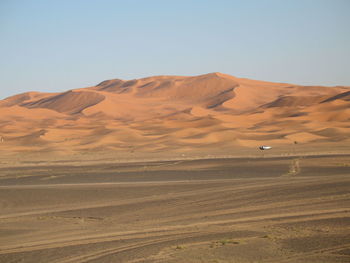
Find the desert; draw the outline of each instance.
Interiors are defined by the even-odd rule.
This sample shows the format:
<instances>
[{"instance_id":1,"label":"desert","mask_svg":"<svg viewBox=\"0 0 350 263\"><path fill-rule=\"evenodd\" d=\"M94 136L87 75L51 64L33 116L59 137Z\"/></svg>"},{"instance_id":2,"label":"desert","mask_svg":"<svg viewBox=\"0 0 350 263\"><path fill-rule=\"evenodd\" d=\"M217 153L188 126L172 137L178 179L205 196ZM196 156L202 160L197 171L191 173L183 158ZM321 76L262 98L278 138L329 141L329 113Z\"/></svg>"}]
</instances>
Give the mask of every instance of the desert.
<instances>
[{"instance_id":1,"label":"desert","mask_svg":"<svg viewBox=\"0 0 350 263\"><path fill-rule=\"evenodd\" d=\"M38 165L1 168L2 175L0 189L2 207L1 212L0 262L349 262L349 155L324 155L320 156L294 157L235 158L157 161L84 165Z\"/></svg>"},{"instance_id":2,"label":"desert","mask_svg":"<svg viewBox=\"0 0 350 263\"><path fill-rule=\"evenodd\" d=\"M345 86L326 87L320 86L304 86L243 79L220 73L211 73L192 77L172 76L159 76L125 81L118 79L104 81L95 86L58 93L29 92L13 96L0 101L0 121L1 151L5 156L9 153L40 153L45 156L52 154L65 156L76 153L105 152L112 151L126 155L145 153L167 153L188 154L197 151L201 153L206 149L215 150L231 153L240 149L250 149L265 143L272 144L284 150L287 155L297 142L302 147L326 145L330 143L345 147L349 145L350 88Z\"/></svg>"},{"instance_id":3,"label":"desert","mask_svg":"<svg viewBox=\"0 0 350 263\"><path fill-rule=\"evenodd\" d=\"M252 80L219 73L211 73L197 76L158 76L129 80L114 79L104 81L95 86L54 93L29 92L9 97L0 101L0 262L205 262L215 263L234 262L350 262L350 86L308 86ZM270 150L259 150L260 145L272 146Z\"/></svg>"}]
</instances>

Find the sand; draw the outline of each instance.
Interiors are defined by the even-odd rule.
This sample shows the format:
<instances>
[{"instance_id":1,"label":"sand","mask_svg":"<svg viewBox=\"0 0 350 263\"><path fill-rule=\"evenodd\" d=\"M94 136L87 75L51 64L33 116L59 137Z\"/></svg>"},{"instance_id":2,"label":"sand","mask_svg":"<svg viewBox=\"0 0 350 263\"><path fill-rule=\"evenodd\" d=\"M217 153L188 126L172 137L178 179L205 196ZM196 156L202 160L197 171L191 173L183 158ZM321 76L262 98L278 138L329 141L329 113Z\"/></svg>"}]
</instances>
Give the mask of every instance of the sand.
<instances>
[{"instance_id":1,"label":"sand","mask_svg":"<svg viewBox=\"0 0 350 263\"><path fill-rule=\"evenodd\" d=\"M196 263L201 262L221 263L229 262L350 262L350 121L350 87L304 86L243 79L219 73L212 73L193 77L173 76L160 76L131 80L116 79L104 81L95 86L58 93L27 92L0 101L0 262L146 262ZM270 145L273 149L263 152L257 148L262 145Z\"/></svg>"},{"instance_id":2,"label":"sand","mask_svg":"<svg viewBox=\"0 0 350 263\"><path fill-rule=\"evenodd\" d=\"M57 154L63 156L69 154L78 154L90 152L116 152L129 154L133 152L152 153L188 153L200 150L208 152L220 148L224 151L241 150L248 148L256 148L263 143L280 147L293 145L295 141L304 144L311 144L315 145L336 142L350 146L350 102L349 97L350 87L341 87L303 86L291 84L266 82L239 78L219 73L211 73L203 75L190 77L176 76L157 76L126 81L118 79L108 80L92 87L77 89L61 93L46 93L30 92L14 96L0 101L0 135L2 139L0 146L0 155L30 153Z\"/></svg>"},{"instance_id":3,"label":"sand","mask_svg":"<svg viewBox=\"0 0 350 263\"><path fill-rule=\"evenodd\" d=\"M112 163L108 162L90 165L64 164L49 165L28 163L26 167L1 167L0 188L1 211L0 218L0 262L182 262L350 262L350 192L350 155L324 155L320 156L265 157L159 161L147 162Z\"/></svg>"}]
</instances>

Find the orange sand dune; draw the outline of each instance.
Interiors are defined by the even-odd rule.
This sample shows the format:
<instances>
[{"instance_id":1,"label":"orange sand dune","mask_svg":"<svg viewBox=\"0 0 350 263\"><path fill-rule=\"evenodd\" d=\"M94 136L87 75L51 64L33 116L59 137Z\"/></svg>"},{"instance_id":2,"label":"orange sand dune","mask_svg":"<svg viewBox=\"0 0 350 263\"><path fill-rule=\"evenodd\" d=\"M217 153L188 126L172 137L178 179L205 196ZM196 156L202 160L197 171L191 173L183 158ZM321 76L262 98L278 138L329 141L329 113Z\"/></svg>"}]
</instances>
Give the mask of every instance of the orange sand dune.
<instances>
[{"instance_id":1,"label":"orange sand dune","mask_svg":"<svg viewBox=\"0 0 350 263\"><path fill-rule=\"evenodd\" d=\"M292 144L296 142L303 144L341 142L345 145L350 144L350 87L303 86L283 83L275 83L238 78L220 73L211 73L203 75L190 77L176 76L157 76L126 81L118 79L104 81L94 87L82 88L60 93L48 93L30 92L13 96L0 101L0 135L1 139L0 150L12 152L28 151L63 152L78 152L96 150L157 152L168 151L189 151L197 149L232 149L242 147L255 147L262 144L281 145Z\"/></svg>"}]
</instances>

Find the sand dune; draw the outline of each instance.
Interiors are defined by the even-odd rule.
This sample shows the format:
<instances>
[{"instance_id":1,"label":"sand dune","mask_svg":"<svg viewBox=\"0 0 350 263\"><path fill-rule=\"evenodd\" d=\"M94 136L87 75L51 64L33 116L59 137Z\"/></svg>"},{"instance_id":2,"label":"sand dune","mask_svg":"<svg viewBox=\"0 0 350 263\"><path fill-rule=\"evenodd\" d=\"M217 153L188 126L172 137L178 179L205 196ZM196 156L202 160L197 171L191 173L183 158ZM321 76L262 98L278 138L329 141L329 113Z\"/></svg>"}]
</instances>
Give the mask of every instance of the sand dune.
<instances>
[{"instance_id":1,"label":"sand dune","mask_svg":"<svg viewBox=\"0 0 350 263\"><path fill-rule=\"evenodd\" d=\"M304 86L282 83L275 83L238 78L220 73L212 73L193 77L173 76L157 76L126 81L118 79L104 81L94 87L82 88L60 93L48 93L30 92L13 96L0 101L0 135L2 139L0 150L14 153L22 151L73 152L96 150L159 152L178 152L195 150L200 148L229 150L257 146L261 144L286 145L292 144L296 141L303 144L324 143L337 141L349 146L350 140L350 103L349 99L350 87L334 87Z\"/></svg>"},{"instance_id":2,"label":"sand dune","mask_svg":"<svg viewBox=\"0 0 350 263\"><path fill-rule=\"evenodd\" d=\"M30 92L13 96L0 102L0 262L156 262L190 263L207 262L290 262L350 262L349 235L350 112L349 87L327 87L305 86L243 79L219 73L212 73L195 77L159 76L126 81L118 79L104 81L94 87L82 88L60 93L46 93ZM257 149L262 144L274 146L268 152Z\"/></svg>"},{"instance_id":3,"label":"sand dune","mask_svg":"<svg viewBox=\"0 0 350 263\"><path fill-rule=\"evenodd\" d=\"M75 114L79 113L84 109L92 106L104 100L104 96L100 94L93 92L69 91L64 93L34 101L20 104L21 106L29 108L45 108L53 110L58 112L62 112L70 114Z\"/></svg>"}]
</instances>

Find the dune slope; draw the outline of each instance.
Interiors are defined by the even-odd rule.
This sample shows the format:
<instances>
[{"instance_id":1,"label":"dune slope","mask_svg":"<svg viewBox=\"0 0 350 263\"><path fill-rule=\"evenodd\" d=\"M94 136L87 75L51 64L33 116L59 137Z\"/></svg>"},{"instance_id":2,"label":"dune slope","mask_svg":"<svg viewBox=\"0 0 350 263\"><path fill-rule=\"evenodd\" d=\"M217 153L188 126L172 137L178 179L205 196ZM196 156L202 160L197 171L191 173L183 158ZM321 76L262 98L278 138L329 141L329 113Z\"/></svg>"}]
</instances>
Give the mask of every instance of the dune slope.
<instances>
[{"instance_id":1,"label":"dune slope","mask_svg":"<svg viewBox=\"0 0 350 263\"><path fill-rule=\"evenodd\" d=\"M0 134L1 140L0 149L4 151L19 152L23 151L72 152L107 150L130 152L186 152L205 149L231 149L257 146L263 144L279 145L339 142L346 146L350 141L350 87L340 87L304 86L243 79L219 73L212 73L203 75L190 77L176 76L158 76L125 81L120 79L106 80L95 86L58 93L48 93L30 92L13 96L0 101Z\"/></svg>"}]
</instances>

